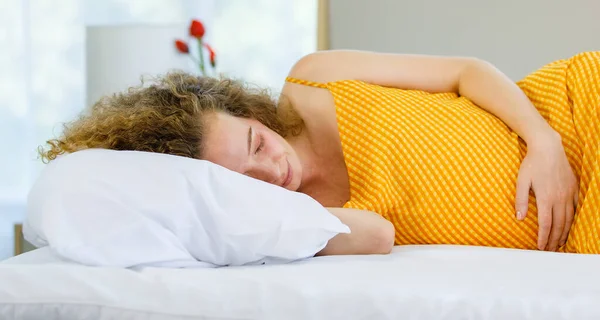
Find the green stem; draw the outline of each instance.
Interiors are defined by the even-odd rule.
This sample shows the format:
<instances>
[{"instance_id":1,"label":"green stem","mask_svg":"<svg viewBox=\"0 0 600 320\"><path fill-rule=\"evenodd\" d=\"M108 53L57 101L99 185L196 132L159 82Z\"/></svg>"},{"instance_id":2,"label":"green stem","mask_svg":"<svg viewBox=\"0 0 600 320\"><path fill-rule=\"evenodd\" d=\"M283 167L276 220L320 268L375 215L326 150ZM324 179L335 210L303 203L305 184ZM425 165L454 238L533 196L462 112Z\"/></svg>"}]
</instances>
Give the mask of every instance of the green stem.
<instances>
[{"instance_id":1,"label":"green stem","mask_svg":"<svg viewBox=\"0 0 600 320\"><path fill-rule=\"evenodd\" d=\"M188 54L188 56L195 64L199 65L200 63L200 61L193 56L194 55Z\"/></svg>"},{"instance_id":2,"label":"green stem","mask_svg":"<svg viewBox=\"0 0 600 320\"><path fill-rule=\"evenodd\" d=\"M205 75L206 77L206 72L204 63L204 59L202 39L200 38L198 38L199 60L200 60L199 65L201 71L204 77Z\"/></svg>"}]
</instances>

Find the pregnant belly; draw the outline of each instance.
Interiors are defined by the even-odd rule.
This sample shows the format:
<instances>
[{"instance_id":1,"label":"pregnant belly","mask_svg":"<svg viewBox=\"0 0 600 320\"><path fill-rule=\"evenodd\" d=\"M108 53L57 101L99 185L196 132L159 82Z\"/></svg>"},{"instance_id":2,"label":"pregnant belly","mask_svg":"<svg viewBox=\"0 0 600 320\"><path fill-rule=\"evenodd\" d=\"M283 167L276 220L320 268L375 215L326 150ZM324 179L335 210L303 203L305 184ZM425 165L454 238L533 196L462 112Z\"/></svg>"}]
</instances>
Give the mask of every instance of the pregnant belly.
<instances>
[{"instance_id":1,"label":"pregnant belly","mask_svg":"<svg viewBox=\"0 0 600 320\"><path fill-rule=\"evenodd\" d=\"M405 205L397 205L382 214L396 225L396 244L449 244L487 246L512 248L535 249L537 242L537 217L534 196L530 195L528 216L524 221L516 220L515 208L516 178L518 171L518 165L509 169L502 165L492 171L487 171L483 174L472 174L454 178L442 177L430 182L406 201L400 201Z\"/></svg>"}]
</instances>

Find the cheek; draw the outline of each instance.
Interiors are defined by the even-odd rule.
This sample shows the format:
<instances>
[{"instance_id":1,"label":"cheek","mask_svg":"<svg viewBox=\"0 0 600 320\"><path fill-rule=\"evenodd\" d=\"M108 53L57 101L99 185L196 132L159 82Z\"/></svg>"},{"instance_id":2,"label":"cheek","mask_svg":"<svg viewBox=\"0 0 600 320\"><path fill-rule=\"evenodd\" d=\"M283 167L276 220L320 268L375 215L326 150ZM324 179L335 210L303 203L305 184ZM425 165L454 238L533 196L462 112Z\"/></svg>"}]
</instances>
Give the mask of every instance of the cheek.
<instances>
[{"instance_id":1,"label":"cheek","mask_svg":"<svg viewBox=\"0 0 600 320\"><path fill-rule=\"evenodd\" d=\"M269 148L271 153L279 154L280 153L285 153L286 151L286 143L284 139L279 136L275 134L273 134L266 138L265 138L267 143L270 147Z\"/></svg>"}]
</instances>

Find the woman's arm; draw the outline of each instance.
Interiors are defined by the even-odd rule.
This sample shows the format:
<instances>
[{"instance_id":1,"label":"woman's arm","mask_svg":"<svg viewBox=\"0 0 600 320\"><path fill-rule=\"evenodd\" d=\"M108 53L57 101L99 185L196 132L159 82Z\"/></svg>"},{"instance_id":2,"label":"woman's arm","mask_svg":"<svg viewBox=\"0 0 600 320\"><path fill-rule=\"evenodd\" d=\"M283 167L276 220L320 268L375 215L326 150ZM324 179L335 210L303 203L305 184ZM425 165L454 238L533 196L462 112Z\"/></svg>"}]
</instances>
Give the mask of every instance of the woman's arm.
<instances>
[{"instance_id":1,"label":"woman's arm","mask_svg":"<svg viewBox=\"0 0 600 320\"><path fill-rule=\"evenodd\" d=\"M347 234L339 234L330 240L324 249L320 251L317 255L343 255L366 254L386 254L390 252L394 244L395 234L395 229L393 224L374 212L360 210L343 208L329 208L327 209L351 229L351 233Z\"/></svg>"},{"instance_id":2,"label":"woman's arm","mask_svg":"<svg viewBox=\"0 0 600 320\"><path fill-rule=\"evenodd\" d=\"M516 84L491 64L476 58L397 54L344 50L334 50L317 52L306 56L299 61L290 72L290 76L323 83L340 80L354 79L374 84L405 89L421 90L434 93L445 92L455 92L467 98L485 110L493 114L503 121L528 143L532 143L538 139L557 138L555 133Z\"/></svg>"}]
</instances>

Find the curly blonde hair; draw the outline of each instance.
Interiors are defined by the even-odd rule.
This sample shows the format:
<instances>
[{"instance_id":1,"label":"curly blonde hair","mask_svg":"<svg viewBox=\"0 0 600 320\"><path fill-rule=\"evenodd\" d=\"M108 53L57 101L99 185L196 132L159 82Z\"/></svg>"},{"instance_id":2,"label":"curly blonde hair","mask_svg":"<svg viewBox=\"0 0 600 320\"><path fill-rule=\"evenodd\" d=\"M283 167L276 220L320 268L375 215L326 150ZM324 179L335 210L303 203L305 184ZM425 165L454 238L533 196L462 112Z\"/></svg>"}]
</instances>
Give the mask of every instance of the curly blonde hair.
<instances>
[{"instance_id":1,"label":"curly blonde hair","mask_svg":"<svg viewBox=\"0 0 600 320\"><path fill-rule=\"evenodd\" d=\"M215 112L224 112L233 116L256 119L282 136L298 135L302 129L303 123L301 119L289 104L278 106L267 90L253 88L238 80L194 76L183 72L172 72L153 79L149 86L141 85L123 92L104 97L94 104L89 112L81 115L78 119L64 125L62 136L47 141L48 150L40 146L38 152L44 162L50 162L60 155L90 148L155 152L194 158L201 158L203 153L203 135L205 131L205 119L207 114Z\"/></svg>"}]
</instances>

